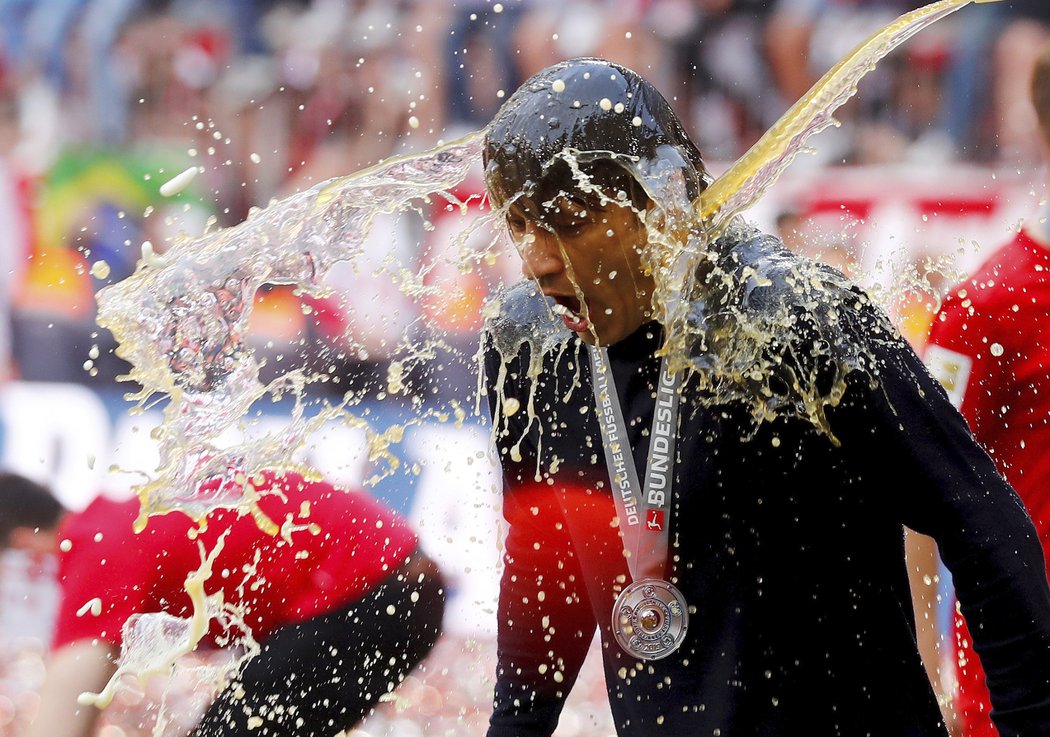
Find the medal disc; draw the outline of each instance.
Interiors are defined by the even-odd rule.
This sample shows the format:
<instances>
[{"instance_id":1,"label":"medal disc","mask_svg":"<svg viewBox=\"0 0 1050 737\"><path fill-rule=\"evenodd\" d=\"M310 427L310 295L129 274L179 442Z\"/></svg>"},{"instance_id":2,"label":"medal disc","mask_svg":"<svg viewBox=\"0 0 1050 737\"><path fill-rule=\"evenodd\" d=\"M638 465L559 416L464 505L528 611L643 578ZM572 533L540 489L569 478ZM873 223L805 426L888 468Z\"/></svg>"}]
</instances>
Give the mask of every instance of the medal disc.
<instances>
[{"instance_id":1,"label":"medal disc","mask_svg":"<svg viewBox=\"0 0 1050 737\"><path fill-rule=\"evenodd\" d=\"M631 583L618 596L612 615L613 632L619 645L630 655L645 660L656 660L664 658L676 651L683 641L688 627L688 612L684 597L678 589L667 581L650 578Z\"/></svg>"}]
</instances>

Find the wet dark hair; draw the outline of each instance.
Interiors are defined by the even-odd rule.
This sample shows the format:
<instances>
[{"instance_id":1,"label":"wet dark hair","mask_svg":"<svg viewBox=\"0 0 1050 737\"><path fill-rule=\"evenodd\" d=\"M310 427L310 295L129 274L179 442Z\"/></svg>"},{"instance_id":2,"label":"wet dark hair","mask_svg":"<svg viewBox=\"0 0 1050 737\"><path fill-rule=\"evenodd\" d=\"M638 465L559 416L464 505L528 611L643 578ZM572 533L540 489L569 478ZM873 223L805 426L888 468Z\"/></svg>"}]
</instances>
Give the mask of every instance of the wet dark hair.
<instances>
[{"instance_id":1,"label":"wet dark hair","mask_svg":"<svg viewBox=\"0 0 1050 737\"><path fill-rule=\"evenodd\" d=\"M16 529L21 527L47 529L56 527L65 510L59 501L44 487L24 477L8 472L0 472L0 548L8 546L11 533Z\"/></svg>"},{"instance_id":2,"label":"wet dark hair","mask_svg":"<svg viewBox=\"0 0 1050 737\"><path fill-rule=\"evenodd\" d=\"M639 187L636 177L624 166L635 160L656 161L673 149L685 179L686 195L693 201L705 187L709 178L701 154L667 101L651 83L625 67L597 58L578 58L550 66L527 80L506 102L486 130L484 156L486 186L495 205L501 206L520 193L538 202L579 189L570 166L558 155L568 150L599 153L580 157L580 170L605 192L625 191L638 206Z\"/></svg>"}]
</instances>

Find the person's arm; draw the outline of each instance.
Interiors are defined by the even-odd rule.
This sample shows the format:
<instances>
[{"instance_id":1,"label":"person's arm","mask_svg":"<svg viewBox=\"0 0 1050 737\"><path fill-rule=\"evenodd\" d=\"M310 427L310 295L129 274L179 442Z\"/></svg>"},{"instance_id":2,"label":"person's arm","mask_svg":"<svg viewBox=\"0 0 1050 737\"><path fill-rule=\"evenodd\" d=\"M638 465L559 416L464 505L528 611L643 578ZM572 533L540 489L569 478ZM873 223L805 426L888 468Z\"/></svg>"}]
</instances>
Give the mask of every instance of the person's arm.
<instances>
[{"instance_id":1,"label":"person's arm","mask_svg":"<svg viewBox=\"0 0 1050 737\"><path fill-rule=\"evenodd\" d=\"M1001 317L1013 314L1010 305L995 304L997 293L977 286L982 279L977 274L948 294L931 326L924 355L924 363L946 391L951 402L962 413L977 440L988 448L993 461L998 432L1010 422L1002 413L1003 406L1016 406L1011 378L1015 371L1011 358L1025 353L1024 342L996 356L990 351L989 336L1006 342L1008 336L1018 336L1014 326L998 324ZM939 620L943 630L939 639L949 647L948 662L953 664L952 693L949 728L953 737L971 729L982 732L991 730L989 697L985 688L985 676L964 620L955 614L955 594L949 602L953 615ZM984 436L977 430L985 428Z\"/></svg>"},{"instance_id":2,"label":"person's arm","mask_svg":"<svg viewBox=\"0 0 1050 737\"><path fill-rule=\"evenodd\" d=\"M927 674L935 693L949 732L953 737L958 734L958 719L942 666L946 661L947 638L952 636L952 632L942 632L938 626L939 559L936 543L932 538L907 529L905 540L909 578L912 594L916 628L916 640Z\"/></svg>"},{"instance_id":3,"label":"person's arm","mask_svg":"<svg viewBox=\"0 0 1050 737\"><path fill-rule=\"evenodd\" d=\"M103 688L115 669L115 659L119 651L115 646L101 641L83 640L63 646L52 653L47 662L45 679L40 691L40 699L37 714L24 737L87 737L91 734L99 712L95 706L78 704L78 697L84 692L97 692Z\"/></svg>"},{"instance_id":4,"label":"person's arm","mask_svg":"<svg viewBox=\"0 0 1050 737\"><path fill-rule=\"evenodd\" d=\"M522 409L510 417L493 417L497 450L504 473L504 516L509 524L498 607L498 659L493 710L487 737L546 737L554 732L565 700L576 679L592 639L596 625L557 494L565 491L534 480L536 444L526 431L526 397L520 397ZM504 405L496 399L493 383L499 372L499 358L491 349L485 359L490 413ZM504 389L508 396L515 396L512 379Z\"/></svg>"},{"instance_id":5,"label":"person's arm","mask_svg":"<svg viewBox=\"0 0 1050 737\"><path fill-rule=\"evenodd\" d=\"M932 377L913 350L893 334L883 316L873 308L865 308L859 323L868 336L874 359L875 387L865 378L855 374L842 404L830 413L841 441L865 457L877 456L879 466L871 466L871 473L880 473L888 500L906 526L934 538L953 577L962 610L971 626L975 648L985 666L992 697L993 718L1003 737L1050 734L1050 593L1042 551L1036 531L1020 500L973 438L962 416L954 409L941 385Z\"/></svg>"}]
</instances>

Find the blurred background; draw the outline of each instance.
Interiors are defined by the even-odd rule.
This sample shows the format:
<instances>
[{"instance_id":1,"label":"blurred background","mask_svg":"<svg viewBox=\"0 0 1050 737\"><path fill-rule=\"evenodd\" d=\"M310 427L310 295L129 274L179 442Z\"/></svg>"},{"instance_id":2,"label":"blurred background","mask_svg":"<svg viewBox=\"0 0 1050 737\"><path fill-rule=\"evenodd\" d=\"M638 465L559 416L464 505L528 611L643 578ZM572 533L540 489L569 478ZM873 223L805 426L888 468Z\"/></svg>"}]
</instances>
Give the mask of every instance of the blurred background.
<instances>
[{"instance_id":1,"label":"blurred background","mask_svg":"<svg viewBox=\"0 0 1050 737\"><path fill-rule=\"evenodd\" d=\"M171 239L241 222L253 207L400 153L422 151L484 126L507 96L534 71L563 58L597 54L647 75L670 98L716 174L743 153L809 86L857 42L915 4L906 0L191 0L0 0L0 465L48 483L67 506L81 509L98 493L128 494L128 481L115 478L109 466L151 471L149 429L159 421L157 410L130 417L111 338L94 324L96 290L132 273L146 239L161 247ZM864 79L858 94L748 216L802 253L831 262L878 294L909 340L920 346L940 293L1027 220L1039 219L1046 179L1027 84L1034 57L1050 36L1050 3L1039 0L971 6L913 38ZM338 398L349 388L374 401L372 418L380 430L428 407L474 406L480 307L494 286L518 278L514 253L466 271L448 252L451 240L480 210L481 178L477 173L455 194L470 205L462 212L431 202L418 218L393 217L376 225L356 265L332 271L332 296L320 300L277 286L257 294L249 343L274 368L285 362L331 361L332 381L312 390ZM491 692L495 593L498 582L498 473L488 456L486 424L470 411L463 426L428 421L414 425L401 445L402 465L373 486L374 493L416 521L426 546L454 578L450 633L424 670L358 731L368 735L483 734ZM0 560L0 735L16 737L34 712L54 595L46 580L53 562L8 554ZM188 725L194 717L191 676L118 699L99 728L108 737L149 733L157 693L167 687ZM337 426L310 447L307 459L337 481L358 486L372 476L363 435ZM558 734L612 734L600 672L592 658ZM383 394L389 369L406 343L438 346L395 399ZM397 289L388 271L406 267L445 287L441 300L412 300ZM164 198L160 185L191 166L199 173L183 192ZM253 428L279 421L288 408L275 403L257 414Z\"/></svg>"}]
</instances>

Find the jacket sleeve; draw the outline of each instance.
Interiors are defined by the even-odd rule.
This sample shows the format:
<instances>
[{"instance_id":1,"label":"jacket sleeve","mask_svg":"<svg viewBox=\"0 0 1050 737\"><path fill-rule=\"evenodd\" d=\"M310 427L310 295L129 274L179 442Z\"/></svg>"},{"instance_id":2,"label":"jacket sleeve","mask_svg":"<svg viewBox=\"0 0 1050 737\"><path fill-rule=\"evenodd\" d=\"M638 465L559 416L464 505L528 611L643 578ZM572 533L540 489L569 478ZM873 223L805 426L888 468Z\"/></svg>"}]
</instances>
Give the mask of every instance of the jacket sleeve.
<instances>
[{"instance_id":1,"label":"jacket sleeve","mask_svg":"<svg viewBox=\"0 0 1050 737\"><path fill-rule=\"evenodd\" d=\"M503 512L508 525L498 609L497 666L494 702L488 737L539 737L553 734L565 700L577 677L594 634L596 626L556 488L534 480L537 458L537 418L529 424L528 393L515 390L523 385L512 371L521 363L513 361L500 387L505 396L497 398L495 378L499 375L499 357L492 351L486 354L486 388L491 413L504 406L506 398L518 399L520 409L508 416L493 417L496 446L504 472Z\"/></svg>"},{"instance_id":2,"label":"jacket sleeve","mask_svg":"<svg viewBox=\"0 0 1050 737\"><path fill-rule=\"evenodd\" d=\"M912 349L899 338L878 311L871 307L862 317L873 359L870 371L851 374L843 403L829 413L834 431L844 446L849 445L878 478L902 524L934 538L952 575L963 614L971 626L974 645L985 667L993 706L992 717L1003 737L1050 735L1050 596L1043 554L1036 530L1016 493L1000 475L989 457L973 438L966 423Z\"/></svg>"}]
</instances>

